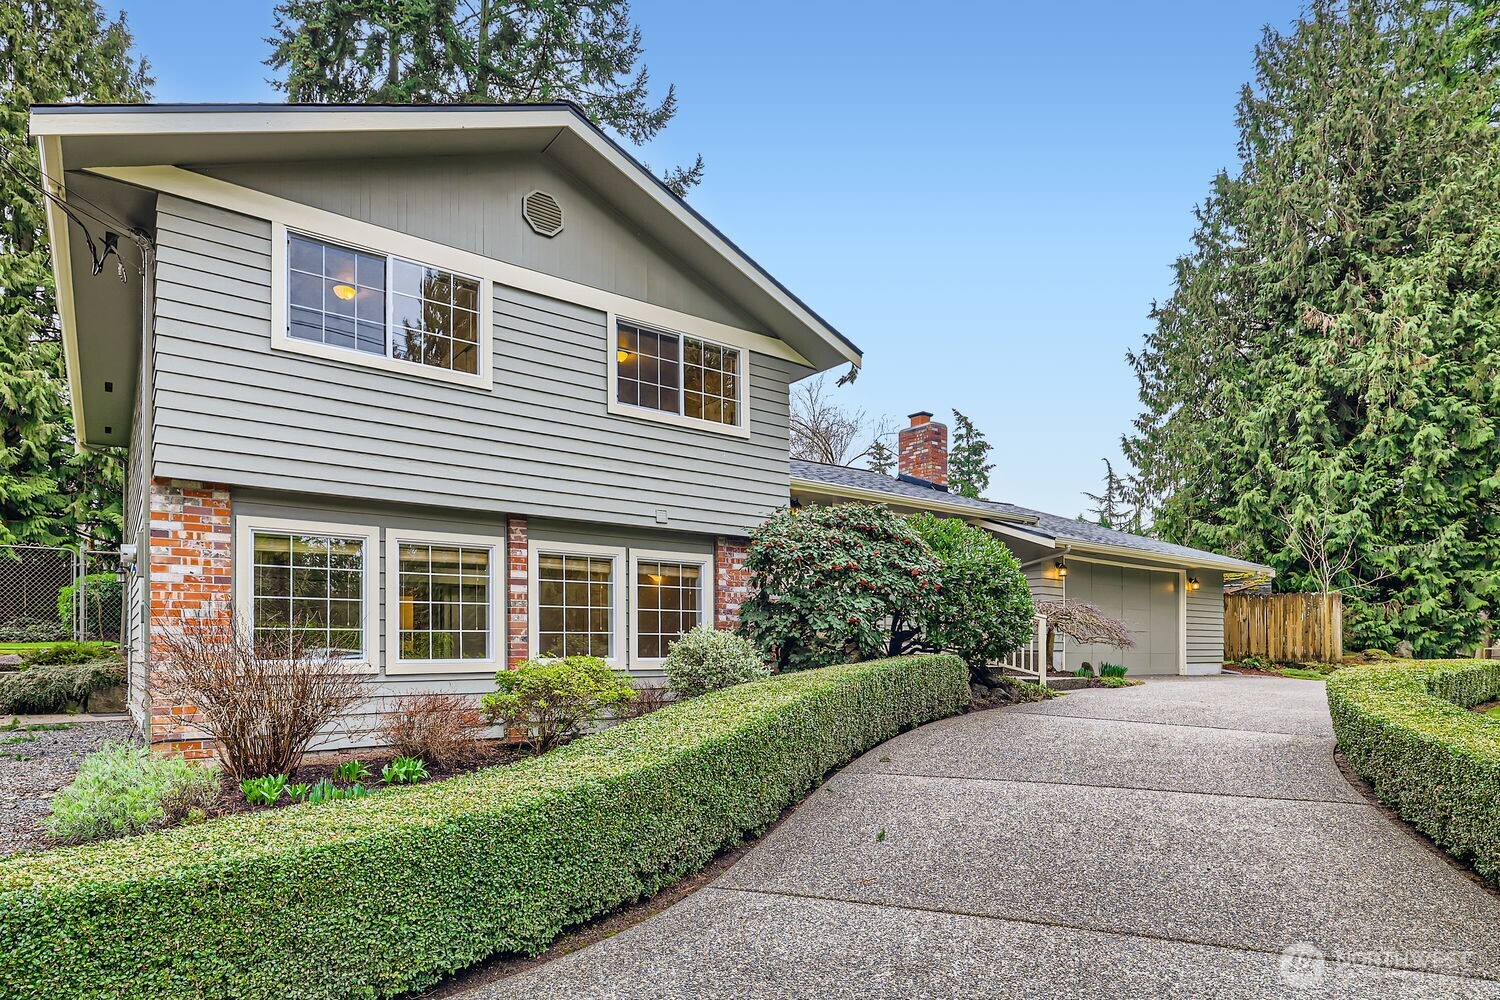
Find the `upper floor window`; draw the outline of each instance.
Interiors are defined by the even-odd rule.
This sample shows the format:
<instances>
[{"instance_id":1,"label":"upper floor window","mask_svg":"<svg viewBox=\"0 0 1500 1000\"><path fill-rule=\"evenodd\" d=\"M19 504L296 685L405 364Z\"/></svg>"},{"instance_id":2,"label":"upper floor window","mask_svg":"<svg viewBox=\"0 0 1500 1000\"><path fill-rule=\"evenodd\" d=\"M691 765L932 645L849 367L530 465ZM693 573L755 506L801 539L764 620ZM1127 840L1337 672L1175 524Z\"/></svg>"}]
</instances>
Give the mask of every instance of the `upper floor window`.
<instances>
[{"instance_id":1,"label":"upper floor window","mask_svg":"<svg viewBox=\"0 0 1500 1000\"><path fill-rule=\"evenodd\" d=\"M742 351L685 335L655 330L620 321L617 328L616 361L616 398L619 403L719 425L740 426Z\"/></svg>"},{"instance_id":2,"label":"upper floor window","mask_svg":"<svg viewBox=\"0 0 1500 1000\"><path fill-rule=\"evenodd\" d=\"M287 335L293 340L326 345L468 375L478 375L481 361L480 280L432 266L288 232Z\"/></svg>"}]
</instances>

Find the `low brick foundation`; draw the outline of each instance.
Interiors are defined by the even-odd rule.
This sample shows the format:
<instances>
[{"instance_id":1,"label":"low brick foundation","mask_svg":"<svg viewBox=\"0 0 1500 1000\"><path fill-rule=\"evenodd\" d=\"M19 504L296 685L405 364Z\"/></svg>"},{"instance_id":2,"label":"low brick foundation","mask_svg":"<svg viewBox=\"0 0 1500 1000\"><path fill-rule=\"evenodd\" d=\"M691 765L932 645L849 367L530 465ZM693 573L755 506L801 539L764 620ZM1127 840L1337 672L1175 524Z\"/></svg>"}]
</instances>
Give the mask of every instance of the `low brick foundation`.
<instances>
[{"instance_id":1,"label":"low brick foundation","mask_svg":"<svg viewBox=\"0 0 1500 1000\"><path fill-rule=\"evenodd\" d=\"M231 613L232 581L232 536L229 487L220 485L154 478L150 485L149 549L146 555L150 593L150 628L152 636L205 618L227 618ZM194 758L213 757L215 745L198 726L199 716L196 707L172 702L158 690L155 655L148 636L145 702L149 705L149 732L145 735L153 749Z\"/></svg>"}]
</instances>

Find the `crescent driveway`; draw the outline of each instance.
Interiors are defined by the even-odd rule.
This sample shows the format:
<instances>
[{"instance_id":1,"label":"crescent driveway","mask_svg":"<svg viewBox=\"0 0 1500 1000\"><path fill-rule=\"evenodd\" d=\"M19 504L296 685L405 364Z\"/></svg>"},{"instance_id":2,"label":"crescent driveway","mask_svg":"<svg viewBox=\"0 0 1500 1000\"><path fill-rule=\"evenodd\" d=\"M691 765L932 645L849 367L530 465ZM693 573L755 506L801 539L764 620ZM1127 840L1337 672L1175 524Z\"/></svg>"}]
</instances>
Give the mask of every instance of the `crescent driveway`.
<instances>
[{"instance_id":1,"label":"crescent driveway","mask_svg":"<svg viewBox=\"0 0 1500 1000\"><path fill-rule=\"evenodd\" d=\"M954 1000L1086 997L1258 997L1500 998L1500 897L1480 886L1369 803L1338 771L1322 684L1305 681L1227 676L1154 680L1140 688L1083 690L1049 702L960 716L899 736L846 767L718 881L635 927L556 961L464 994L466 1000L534 998L950 998Z\"/></svg>"}]
</instances>

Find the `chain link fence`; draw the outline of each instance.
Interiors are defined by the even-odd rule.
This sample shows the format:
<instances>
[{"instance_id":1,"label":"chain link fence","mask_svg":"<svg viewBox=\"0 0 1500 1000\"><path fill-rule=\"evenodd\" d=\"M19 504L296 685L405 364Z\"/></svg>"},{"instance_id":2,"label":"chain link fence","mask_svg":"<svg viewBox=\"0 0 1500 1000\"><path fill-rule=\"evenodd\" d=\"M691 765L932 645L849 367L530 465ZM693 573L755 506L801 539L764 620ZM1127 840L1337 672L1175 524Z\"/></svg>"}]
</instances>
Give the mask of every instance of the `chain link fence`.
<instances>
[{"instance_id":1,"label":"chain link fence","mask_svg":"<svg viewBox=\"0 0 1500 1000\"><path fill-rule=\"evenodd\" d=\"M0 644L75 640L120 641L123 617L123 591L118 553L24 545L0 547Z\"/></svg>"}]
</instances>

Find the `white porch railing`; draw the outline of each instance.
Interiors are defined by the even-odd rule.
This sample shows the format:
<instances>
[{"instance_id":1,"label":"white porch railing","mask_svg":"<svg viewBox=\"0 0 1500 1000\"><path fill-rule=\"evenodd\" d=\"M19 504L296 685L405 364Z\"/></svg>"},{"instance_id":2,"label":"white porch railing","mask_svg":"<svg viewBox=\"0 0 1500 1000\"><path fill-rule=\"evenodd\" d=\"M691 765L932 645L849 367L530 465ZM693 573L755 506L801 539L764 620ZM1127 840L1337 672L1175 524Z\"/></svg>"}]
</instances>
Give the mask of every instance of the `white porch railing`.
<instances>
[{"instance_id":1,"label":"white porch railing","mask_svg":"<svg viewBox=\"0 0 1500 1000\"><path fill-rule=\"evenodd\" d=\"M1046 661L1046 642L1047 626L1045 617L1037 616L1034 622L1033 634L1029 642L1016 650L1005 659L1004 666L1022 673L1035 676L1039 684L1047 684L1048 665ZM1059 658L1064 656L1063 644L1066 638L1059 636L1055 652Z\"/></svg>"}]
</instances>

